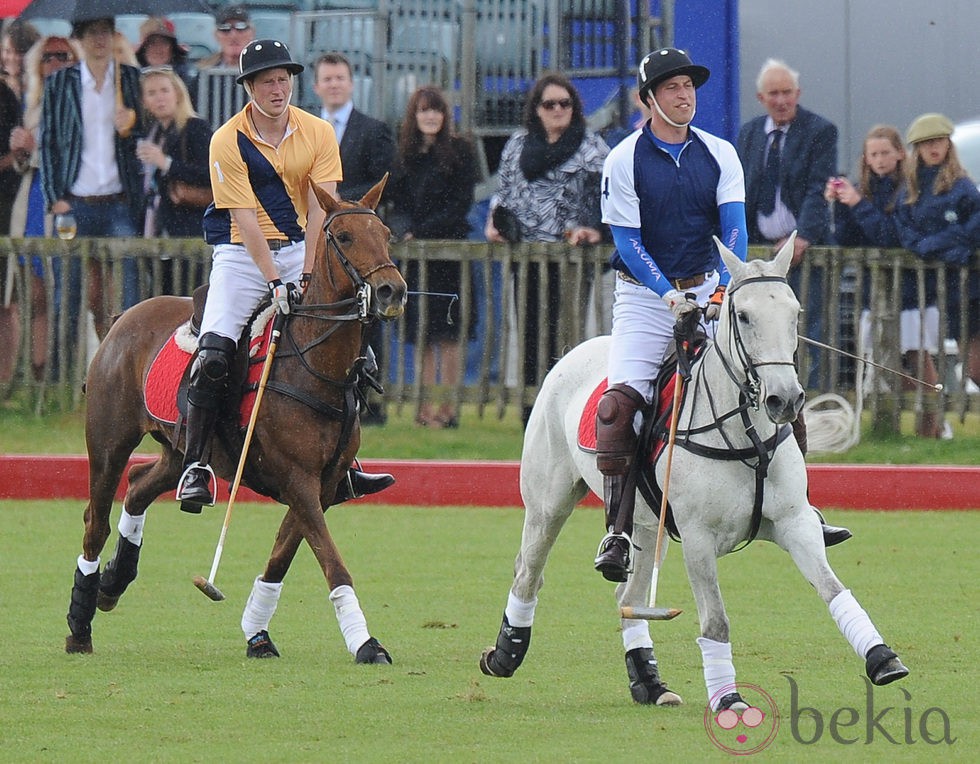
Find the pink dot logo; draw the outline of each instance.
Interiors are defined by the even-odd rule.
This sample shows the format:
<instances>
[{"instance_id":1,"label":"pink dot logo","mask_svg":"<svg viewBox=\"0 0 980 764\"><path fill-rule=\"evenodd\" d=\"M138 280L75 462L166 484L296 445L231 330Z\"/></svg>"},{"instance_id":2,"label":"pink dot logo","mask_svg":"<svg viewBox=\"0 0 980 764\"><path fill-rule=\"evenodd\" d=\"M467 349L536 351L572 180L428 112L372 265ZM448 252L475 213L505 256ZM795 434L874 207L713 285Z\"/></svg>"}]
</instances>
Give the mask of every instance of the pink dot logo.
<instances>
[{"instance_id":1,"label":"pink dot logo","mask_svg":"<svg viewBox=\"0 0 980 764\"><path fill-rule=\"evenodd\" d=\"M769 694L756 685L738 683L724 687L714 695L705 710L704 725L709 738L717 748L734 755L750 755L760 752L770 745L775 738L779 727L779 714L774 700ZM712 711L712 706L717 704L720 699L736 691L745 703L719 711Z\"/></svg>"}]
</instances>

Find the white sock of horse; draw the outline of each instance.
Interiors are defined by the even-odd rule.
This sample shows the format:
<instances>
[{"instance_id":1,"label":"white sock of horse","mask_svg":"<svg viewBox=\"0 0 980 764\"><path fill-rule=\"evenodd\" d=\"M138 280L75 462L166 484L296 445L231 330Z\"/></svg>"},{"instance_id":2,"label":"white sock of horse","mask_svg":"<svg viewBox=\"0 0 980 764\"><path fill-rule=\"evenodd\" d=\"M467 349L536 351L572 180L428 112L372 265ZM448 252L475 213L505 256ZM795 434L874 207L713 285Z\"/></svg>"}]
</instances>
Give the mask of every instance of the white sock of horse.
<instances>
[{"instance_id":1,"label":"white sock of horse","mask_svg":"<svg viewBox=\"0 0 980 764\"><path fill-rule=\"evenodd\" d=\"M87 561L82 554L77 557L77 567L82 574L86 576L93 574L99 570L100 560L99 556L94 562Z\"/></svg>"},{"instance_id":2,"label":"white sock of horse","mask_svg":"<svg viewBox=\"0 0 980 764\"><path fill-rule=\"evenodd\" d=\"M735 671L732 659L732 651L730 642L723 643L699 636L697 642L702 652L704 677L709 701L714 711L722 697L736 691L735 680Z\"/></svg>"},{"instance_id":3,"label":"white sock of horse","mask_svg":"<svg viewBox=\"0 0 980 764\"><path fill-rule=\"evenodd\" d=\"M247 640L262 631L267 631L270 621L276 610L283 584L264 582L260 575L255 580L241 619L241 627Z\"/></svg>"},{"instance_id":4,"label":"white sock of horse","mask_svg":"<svg viewBox=\"0 0 980 764\"><path fill-rule=\"evenodd\" d=\"M533 623L536 606L538 601L536 596L531 602L524 602L519 600L511 591L508 596L508 601L504 611L509 625L516 628L523 627L531 627Z\"/></svg>"},{"instance_id":5,"label":"white sock of horse","mask_svg":"<svg viewBox=\"0 0 980 764\"><path fill-rule=\"evenodd\" d=\"M864 609L858 603L849 590L843 590L829 603L829 610L839 629L854 649L860 658L864 659L871 648L885 643Z\"/></svg>"},{"instance_id":6,"label":"white sock of horse","mask_svg":"<svg viewBox=\"0 0 980 764\"><path fill-rule=\"evenodd\" d=\"M145 515L135 516L128 514L123 506L117 527L120 535L136 546L140 546L142 538L145 519Z\"/></svg>"},{"instance_id":7,"label":"white sock of horse","mask_svg":"<svg viewBox=\"0 0 980 764\"><path fill-rule=\"evenodd\" d=\"M348 585L342 585L331 591L328 597L334 606L339 626L348 649L351 654L356 655L357 651L370 637L365 618L356 595L352 587Z\"/></svg>"},{"instance_id":8,"label":"white sock of horse","mask_svg":"<svg viewBox=\"0 0 980 764\"><path fill-rule=\"evenodd\" d=\"M630 626L623 628L622 633L623 644L626 652L639 648L652 648L653 644L649 629L649 625L647 621L640 621L638 622L633 622Z\"/></svg>"}]
</instances>

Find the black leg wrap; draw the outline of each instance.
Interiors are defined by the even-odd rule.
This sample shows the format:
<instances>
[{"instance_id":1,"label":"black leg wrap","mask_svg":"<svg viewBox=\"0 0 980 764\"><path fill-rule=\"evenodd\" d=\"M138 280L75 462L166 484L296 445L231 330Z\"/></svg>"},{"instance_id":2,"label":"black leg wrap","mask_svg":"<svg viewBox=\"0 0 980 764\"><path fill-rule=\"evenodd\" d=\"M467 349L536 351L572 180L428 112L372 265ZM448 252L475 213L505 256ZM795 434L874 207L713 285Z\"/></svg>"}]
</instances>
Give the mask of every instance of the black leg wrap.
<instances>
[{"instance_id":1,"label":"black leg wrap","mask_svg":"<svg viewBox=\"0 0 980 764\"><path fill-rule=\"evenodd\" d=\"M375 637L370 637L357 651L355 658L355 663L360 664L381 664L388 665L392 664L391 656Z\"/></svg>"},{"instance_id":2,"label":"black leg wrap","mask_svg":"<svg viewBox=\"0 0 980 764\"><path fill-rule=\"evenodd\" d=\"M637 703L644 704L669 705L679 705L681 701L661 680L659 673L656 659L652 648L636 648L627 652L625 656L626 667L630 683L630 689L633 700ZM663 702L659 702L662 696L666 696Z\"/></svg>"},{"instance_id":3,"label":"black leg wrap","mask_svg":"<svg viewBox=\"0 0 980 764\"><path fill-rule=\"evenodd\" d=\"M504 614L495 646L486 650L481 657L480 666L482 672L487 676L502 677L511 677L522 663L529 647L531 635L531 627L512 627Z\"/></svg>"},{"instance_id":4,"label":"black leg wrap","mask_svg":"<svg viewBox=\"0 0 980 764\"><path fill-rule=\"evenodd\" d=\"M73 653L79 652L92 653L91 626L95 613L100 579L100 575L98 571L86 576L76 567L70 605L67 617L68 626L71 632L66 639L66 652Z\"/></svg>"},{"instance_id":5,"label":"black leg wrap","mask_svg":"<svg viewBox=\"0 0 980 764\"><path fill-rule=\"evenodd\" d=\"M743 708L747 708L748 706L738 692L733 692L724 696L720 699L719 704L715 711L720 711L727 710L740 703Z\"/></svg>"},{"instance_id":6,"label":"black leg wrap","mask_svg":"<svg viewBox=\"0 0 980 764\"><path fill-rule=\"evenodd\" d=\"M138 571L138 564L141 547L120 536L113 556L106 565L102 573L97 604L98 608L104 612L111 611L116 605L119 599L132 581L136 579Z\"/></svg>"},{"instance_id":7,"label":"black leg wrap","mask_svg":"<svg viewBox=\"0 0 980 764\"><path fill-rule=\"evenodd\" d=\"M247 640L246 653L246 658L276 658L281 657L279 653L266 630L262 630Z\"/></svg>"},{"instance_id":8,"label":"black leg wrap","mask_svg":"<svg viewBox=\"0 0 980 764\"><path fill-rule=\"evenodd\" d=\"M904 666L894 651L886 645L882 644L874 647L869 650L866 657L866 672L870 680L877 686L882 686L903 678L909 674L908 668Z\"/></svg>"}]
</instances>

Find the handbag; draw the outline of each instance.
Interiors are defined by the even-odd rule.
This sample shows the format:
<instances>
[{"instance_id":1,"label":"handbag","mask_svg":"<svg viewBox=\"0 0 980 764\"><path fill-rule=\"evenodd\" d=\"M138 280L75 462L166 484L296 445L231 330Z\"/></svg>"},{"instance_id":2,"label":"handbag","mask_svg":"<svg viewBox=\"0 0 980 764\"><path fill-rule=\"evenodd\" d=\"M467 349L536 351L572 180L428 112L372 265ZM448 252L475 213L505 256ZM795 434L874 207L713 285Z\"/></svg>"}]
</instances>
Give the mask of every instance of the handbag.
<instances>
[{"instance_id":1,"label":"handbag","mask_svg":"<svg viewBox=\"0 0 980 764\"><path fill-rule=\"evenodd\" d=\"M209 206L213 201L213 193L210 185L204 186L198 186L179 180L172 180L167 183L168 198L175 206L186 206L203 208ZM185 128L181 136L180 145L180 152L182 161L187 162L187 133Z\"/></svg>"},{"instance_id":2,"label":"handbag","mask_svg":"<svg viewBox=\"0 0 980 764\"><path fill-rule=\"evenodd\" d=\"M506 207L499 205L493 209L492 216L493 226L507 242L514 244L519 243L522 239L521 224L517 216L513 211Z\"/></svg>"}]
</instances>

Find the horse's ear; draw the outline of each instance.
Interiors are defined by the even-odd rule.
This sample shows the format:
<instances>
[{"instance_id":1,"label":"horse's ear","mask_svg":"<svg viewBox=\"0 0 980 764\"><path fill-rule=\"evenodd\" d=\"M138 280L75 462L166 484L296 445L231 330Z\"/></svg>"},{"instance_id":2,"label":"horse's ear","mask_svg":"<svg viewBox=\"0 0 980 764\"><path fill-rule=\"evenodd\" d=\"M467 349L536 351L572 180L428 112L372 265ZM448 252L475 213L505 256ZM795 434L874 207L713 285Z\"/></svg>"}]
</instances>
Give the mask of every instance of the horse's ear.
<instances>
[{"instance_id":1,"label":"horse's ear","mask_svg":"<svg viewBox=\"0 0 980 764\"><path fill-rule=\"evenodd\" d=\"M741 278L745 263L720 240L716 235L712 237L718 249L722 259L732 277L733 282Z\"/></svg>"},{"instance_id":2,"label":"horse's ear","mask_svg":"<svg viewBox=\"0 0 980 764\"><path fill-rule=\"evenodd\" d=\"M340 204L334 197L321 187L310 179L310 185L320 204L323 209L328 215L340 208Z\"/></svg>"},{"instance_id":3,"label":"horse's ear","mask_svg":"<svg viewBox=\"0 0 980 764\"><path fill-rule=\"evenodd\" d=\"M787 239L782 247L772 261L780 275L785 277L789 270L794 252L794 246L798 231L794 230Z\"/></svg>"},{"instance_id":4,"label":"horse's ear","mask_svg":"<svg viewBox=\"0 0 980 764\"><path fill-rule=\"evenodd\" d=\"M374 210L376 210L389 177L390 173L385 173L381 180L364 195L359 202L359 205Z\"/></svg>"}]
</instances>

